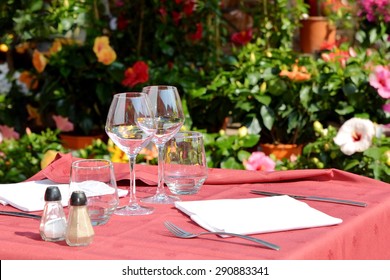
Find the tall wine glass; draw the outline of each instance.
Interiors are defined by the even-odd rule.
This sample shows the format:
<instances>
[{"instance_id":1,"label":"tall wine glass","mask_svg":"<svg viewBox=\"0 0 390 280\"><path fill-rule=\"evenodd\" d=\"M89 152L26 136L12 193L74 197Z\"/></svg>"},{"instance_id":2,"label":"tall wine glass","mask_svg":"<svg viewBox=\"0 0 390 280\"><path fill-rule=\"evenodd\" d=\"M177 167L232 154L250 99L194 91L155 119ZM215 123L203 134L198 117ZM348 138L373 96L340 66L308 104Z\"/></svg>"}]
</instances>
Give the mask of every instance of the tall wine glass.
<instances>
[{"instance_id":1,"label":"tall wine glass","mask_svg":"<svg viewBox=\"0 0 390 280\"><path fill-rule=\"evenodd\" d=\"M156 131L156 127L148 98L145 93L133 92L127 92L114 95L108 114L105 128L106 132L112 141L124 152L128 155L130 168L130 178L129 201L128 205L117 209L114 213L118 215L123 215L127 216L136 215L144 215L151 214L155 209L139 205L136 198L135 171L134 169L136 158L141 149L145 147L152 139Z\"/></svg>"},{"instance_id":2,"label":"tall wine glass","mask_svg":"<svg viewBox=\"0 0 390 280\"><path fill-rule=\"evenodd\" d=\"M165 143L169 140L179 131L184 122L184 116L180 97L176 87L164 85L156 85L154 86L150 86L143 88L143 92L145 92L149 98L155 119L157 130L152 140L152 141L156 146L158 150L158 184L156 194L152 196L141 199L142 202L160 204L171 204L180 199L175 196L170 196L165 193L164 186L164 165Z\"/></svg>"}]
</instances>

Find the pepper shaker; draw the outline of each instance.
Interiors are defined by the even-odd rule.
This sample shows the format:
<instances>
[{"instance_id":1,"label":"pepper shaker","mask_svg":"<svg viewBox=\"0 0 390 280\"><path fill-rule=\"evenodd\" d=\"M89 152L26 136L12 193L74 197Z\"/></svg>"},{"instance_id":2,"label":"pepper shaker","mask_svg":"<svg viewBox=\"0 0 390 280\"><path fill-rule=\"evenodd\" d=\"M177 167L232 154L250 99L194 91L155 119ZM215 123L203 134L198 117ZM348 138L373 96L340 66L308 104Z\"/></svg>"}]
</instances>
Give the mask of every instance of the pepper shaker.
<instances>
[{"instance_id":1,"label":"pepper shaker","mask_svg":"<svg viewBox=\"0 0 390 280\"><path fill-rule=\"evenodd\" d=\"M94 233L93 226L92 226L87 207L87 197L83 191L73 191L70 200L70 204L68 220L68 226L66 232L66 243L70 246L84 246L88 245L93 241Z\"/></svg>"},{"instance_id":2,"label":"pepper shaker","mask_svg":"<svg viewBox=\"0 0 390 280\"><path fill-rule=\"evenodd\" d=\"M50 186L46 189L44 198L45 202L43 213L40 224L40 234L43 240L48 241L60 241L65 239L66 227L66 220L63 208L61 202L62 197L59 188L56 186Z\"/></svg>"}]
</instances>

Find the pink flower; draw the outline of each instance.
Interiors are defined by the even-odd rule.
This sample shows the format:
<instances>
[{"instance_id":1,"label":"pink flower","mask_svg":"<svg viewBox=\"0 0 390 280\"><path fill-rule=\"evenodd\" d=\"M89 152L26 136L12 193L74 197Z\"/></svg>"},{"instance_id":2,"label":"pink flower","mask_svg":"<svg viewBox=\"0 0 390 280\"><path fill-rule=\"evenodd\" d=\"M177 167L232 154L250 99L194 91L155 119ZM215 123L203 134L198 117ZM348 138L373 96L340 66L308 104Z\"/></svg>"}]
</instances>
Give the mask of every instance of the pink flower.
<instances>
[{"instance_id":1,"label":"pink flower","mask_svg":"<svg viewBox=\"0 0 390 280\"><path fill-rule=\"evenodd\" d=\"M374 73L370 75L369 80L370 85L378 90L378 94L383 98L390 98L390 73L389 69L385 67L380 65L375 68Z\"/></svg>"},{"instance_id":2,"label":"pink flower","mask_svg":"<svg viewBox=\"0 0 390 280\"><path fill-rule=\"evenodd\" d=\"M73 123L70 122L68 118L65 118L61 116L55 115L53 115L53 118L56 124L57 129L61 130L59 131L67 132L72 131L74 130L74 126Z\"/></svg>"},{"instance_id":3,"label":"pink flower","mask_svg":"<svg viewBox=\"0 0 390 280\"><path fill-rule=\"evenodd\" d=\"M382 109L386 112L390 113L390 103L388 104L383 105Z\"/></svg>"},{"instance_id":4,"label":"pink flower","mask_svg":"<svg viewBox=\"0 0 390 280\"><path fill-rule=\"evenodd\" d=\"M2 138L7 139L19 139L19 133L14 131L14 128L6 126L7 125L0 125L0 133L2 134Z\"/></svg>"},{"instance_id":5,"label":"pink flower","mask_svg":"<svg viewBox=\"0 0 390 280\"><path fill-rule=\"evenodd\" d=\"M268 171L274 171L275 169L275 163L271 158L267 156L262 152L253 152L249 158L245 161L243 163L246 170Z\"/></svg>"}]
</instances>

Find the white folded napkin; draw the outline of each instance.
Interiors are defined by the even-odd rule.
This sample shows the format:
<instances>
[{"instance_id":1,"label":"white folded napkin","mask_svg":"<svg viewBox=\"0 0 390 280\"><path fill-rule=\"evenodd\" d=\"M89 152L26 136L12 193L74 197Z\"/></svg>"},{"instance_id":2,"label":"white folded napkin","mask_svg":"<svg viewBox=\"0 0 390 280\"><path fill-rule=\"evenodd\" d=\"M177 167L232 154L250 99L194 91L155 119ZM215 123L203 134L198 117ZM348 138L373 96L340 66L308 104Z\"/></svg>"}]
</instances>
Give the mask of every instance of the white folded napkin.
<instances>
[{"instance_id":1,"label":"white folded napkin","mask_svg":"<svg viewBox=\"0 0 390 280\"><path fill-rule=\"evenodd\" d=\"M43 210L45 202L44 197L47 186L57 186L60 190L62 198L62 205L67 207L69 198L69 184L58 184L51 181L52 180L45 179L45 180L25 182L10 184L0 184L0 203L4 205L10 204L14 207L27 212L38 211ZM96 184L92 185L89 184L79 188L85 192L87 197L104 194L107 193L105 186L99 186L99 191L97 192ZM122 197L127 194L127 190L118 189L118 196Z\"/></svg>"},{"instance_id":2,"label":"white folded napkin","mask_svg":"<svg viewBox=\"0 0 390 280\"><path fill-rule=\"evenodd\" d=\"M196 201L181 201L175 202L175 207L187 214L196 223L207 230L212 231L218 231L242 234L252 234L282 231L340 224L343 220L328 215L311 207L307 204L290 197L285 195L279 196L260 198L238 199L227 199Z\"/></svg>"}]
</instances>

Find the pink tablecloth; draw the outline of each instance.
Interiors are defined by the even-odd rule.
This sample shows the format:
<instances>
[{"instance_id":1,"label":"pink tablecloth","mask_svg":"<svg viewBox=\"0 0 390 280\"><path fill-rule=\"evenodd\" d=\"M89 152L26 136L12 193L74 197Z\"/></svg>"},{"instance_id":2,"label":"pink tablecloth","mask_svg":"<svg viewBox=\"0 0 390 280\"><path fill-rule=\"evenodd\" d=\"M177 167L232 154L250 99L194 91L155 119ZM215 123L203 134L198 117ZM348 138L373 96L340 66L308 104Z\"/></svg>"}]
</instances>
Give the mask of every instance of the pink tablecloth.
<instances>
[{"instance_id":1,"label":"pink tablecloth","mask_svg":"<svg viewBox=\"0 0 390 280\"><path fill-rule=\"evenodd\" d=\"M305 201L311 206L330 215L344 220L340 225L253 235L281 246L281 251L275 251L256 246L249 242L235 238L224 239L212 235L189 240L174 238L163 226L163 221L168 220L192 231L201 231L202 229L181 212L171 205L154 205L156 211L152 215L133 217L113 216L106 225L95 227L95 237L93 243L86 247L68 247L65 242L54 243L42 241L38 231L39 221L32 219L0 216L0 259L154 259L158 260L171 259L187 260L192 259L278 259L390 259L390 185L379 181L337 170L310 170L280 171L267 173L238 170L211 169L209 178L198 194L189 196L182 196L182 200L192 200L259 197L250 193L250 189L257 189L302 194L327 196L366 202L369 205L365 208L321 202ZM145 183L137 188L138 198L155 193L156 166L137 166L138 175ZM70 160L68 155L57 161L57 168L49 167L44 171L30 179L41 179L53 175L53 170L62 176L65 181L67 177L67 164L61 165L61 161ZM126 179L127 164L118 164L115 168L120 179ZM16 210L8 206L1 206L0 210ZM259 220L268 213L258 213ZM121 204L125 204L127 199L121 199Z\"/></svg>"}]
</instances>

